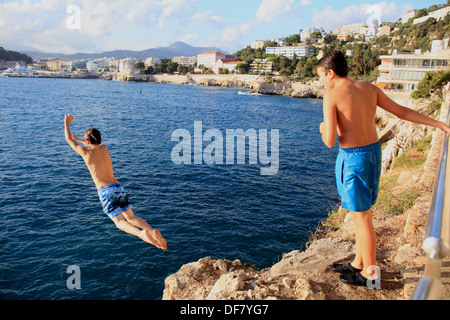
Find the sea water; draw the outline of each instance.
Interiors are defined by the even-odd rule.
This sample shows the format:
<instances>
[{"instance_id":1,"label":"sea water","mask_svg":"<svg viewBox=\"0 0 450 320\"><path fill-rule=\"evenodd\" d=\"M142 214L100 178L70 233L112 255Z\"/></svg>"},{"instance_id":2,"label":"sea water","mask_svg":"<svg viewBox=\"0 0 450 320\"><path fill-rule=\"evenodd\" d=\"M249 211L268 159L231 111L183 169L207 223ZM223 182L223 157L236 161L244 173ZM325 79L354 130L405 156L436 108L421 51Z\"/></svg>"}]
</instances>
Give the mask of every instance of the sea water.
<instances>
[{"instance_id":1,"label":"sea water","mask_svg":"<svg viewBox=\"0 0 450 320\"><path fill-rule=\"evenodd\" d=\"M322 142L318 127L322 121L322 101L275 96L252 96L238 94L239 90L222 88L148 83L132 83L97 80L15 78L0 77L0 213L0 299L161 299L166 277L178 271L182 265L209 256L215 259L240 260L260 268L267 268L280 260L283 253L301 249L316 226L338 203L334 177L334 164L338 148L328 149ZM82 158L73 151L64 139L64 116L67 112L76 116L71 125L72 133L80 137L91 126L99 129L111 155L116 177L129 193L136 214L161 232L168 244L168 251L163 251L117 229L112 222L102 211L95 187ZM184 129L194 134L194 122L201 122L203 132L213 128L225 133L227 129L279 130L278 169L275 175L261 175L261 165L248 163L175 164L170 154L177 143L170 138L177 129ZM67 284L76 266L79 288Z\"/></svg>"}]
</instances>

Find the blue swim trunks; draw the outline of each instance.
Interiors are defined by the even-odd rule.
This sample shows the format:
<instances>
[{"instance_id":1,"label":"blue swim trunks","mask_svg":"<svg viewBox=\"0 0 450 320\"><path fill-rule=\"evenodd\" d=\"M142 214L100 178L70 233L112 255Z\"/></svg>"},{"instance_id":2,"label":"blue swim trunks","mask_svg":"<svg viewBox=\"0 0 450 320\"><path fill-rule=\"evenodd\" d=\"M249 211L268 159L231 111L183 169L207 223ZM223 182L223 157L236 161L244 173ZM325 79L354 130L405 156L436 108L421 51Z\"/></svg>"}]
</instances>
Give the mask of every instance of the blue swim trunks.
<instances>
[{"instance_id":1,"label":"blue swim trunks","mask_svg":"<svg viewBox=\"0 0 450 320\"><path fill-rule=\"evenodd\" d=\"M379 183L381 174L382 154L380 141L364 147L350 148L340 148L337 158L335 171L336 175L337 189L341 199L341 204L343 208L354 212L361 212L369 210L376 202L378 195Z\"/></svg>"},{"instance_id":2,"label":"blue swim trunks","mask_svg":"<svg viewBox=\"0 0 450 320\"><path fill-rule=\"evenodd\" d=\"M125 191L122 185L118 184L109 184L111 185L106 185L98 189L98 193L101 204L102 204L104 213L108 215L111 219L112 218L116 217L132 207L128 194Z\"/></svg>"}]
</instances>

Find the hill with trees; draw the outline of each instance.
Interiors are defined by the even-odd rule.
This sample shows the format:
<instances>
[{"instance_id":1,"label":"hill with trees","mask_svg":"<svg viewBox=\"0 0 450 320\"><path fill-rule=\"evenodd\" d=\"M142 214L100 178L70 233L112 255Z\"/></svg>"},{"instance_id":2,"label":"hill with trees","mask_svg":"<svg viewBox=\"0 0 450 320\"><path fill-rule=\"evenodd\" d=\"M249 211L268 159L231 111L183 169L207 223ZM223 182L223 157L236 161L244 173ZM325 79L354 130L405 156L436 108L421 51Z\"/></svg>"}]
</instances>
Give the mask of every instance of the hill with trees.
<instances>
[{"instance_id":1,"label":"hill with trees","mask_svg":"<svg viewBox=\"0 0 450 320\"><path fill-rule=\"evenodd\" d=\"M2 47L0 47L0 60L9 61L22 61L26 63L26 64L34 62L33 61L33 59L27 55L26 54L14 51L7 50Z\"/></svg>"},{"instance_id":2,"label":"hill with trees","mask_svg":"<svg viewBox=\"0 0 450 320\"><path fill-rule=\"evenodd\" d=\"M377 67L381 64L380 56L391 54L393 50L406 51L412 51L419 49L425 52L431 50L431 44L433 40L441 40L450 37L450 15L438 21L434 18L430 18L421 23L414 24L414 20L427 15L431 12L450 6L450 0L447 4L435 5L419 10L418 14L405 23L399 22L390 23L390 35L379 36L367 41L363 36L350 36L343 40L338 39L337 35L331 33L327 34L322 30L311 35L311 39L323 39L323 43L319 45L313 45L314 53L307 58L300 58L296 57L292 59L282 56L276 56L264 53L267 46L277 46L276 42L268 41L263 49L254 49L249 46L234 53L235 57L249 65L256 59L269 59L273 64L273 71L285 76L306 80L316 76L315 70L320 52L324 54L332 49L340 50L345 53L348 51L354 54L348 57L351 76L355 78L365 78L370 81L378 75ZM295 45L301 40L297 34L285 37L287 45Z\"/></svg>"}]
</instances>

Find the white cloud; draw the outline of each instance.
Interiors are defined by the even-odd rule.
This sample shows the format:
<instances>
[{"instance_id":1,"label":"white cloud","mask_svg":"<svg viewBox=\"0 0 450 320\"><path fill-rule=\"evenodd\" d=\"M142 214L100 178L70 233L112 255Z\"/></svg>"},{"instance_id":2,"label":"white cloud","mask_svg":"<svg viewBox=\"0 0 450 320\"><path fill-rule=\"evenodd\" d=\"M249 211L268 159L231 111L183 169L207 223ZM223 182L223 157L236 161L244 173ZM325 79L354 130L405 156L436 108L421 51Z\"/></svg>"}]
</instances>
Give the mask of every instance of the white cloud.
<instances>
[{"instance_id":1,"label":"white cloud","mask_svg":"<svg viewBox=\"0 0 450 320\"><path fill-rule=\"evenodd\" d=\"M169 28L173 30L173 25L183 26L187 24L196 10L197 0L132 0L128 1L118 0L99 1L95 0L79 0L74 2L65 0L40 0L34 1L28 0L18 1L4 3L0 2L0 24L2 28L0 35L0 43L6 48L33 46L44 51L56 50L57 52L94 51L102 50L106 46L112 46L106 41L111 41L113 34L118 33L123 36L125 30L140 29L142 34L142 30L147 30L147 34L151 35L156 33L155 29L165 30ZM69 17L67 7L72 4L79 6L81 21L80 28L75 30L68 28L67 21ZM218 17L211 16L211 21L217 21Z\"/></svg>"},{"instance_id":2,"label":"white cloud","mask_svg":"<svg viewBox=\"0 0 450 320\"><path fill-rule=\"evenodd\" d=\"M226 27L222 33L222 41L226 44L233 44L237 42L242 38L242 34L239 28L231 27Z\"/></svg>"},{"instance_id":3,"label":"white cloud","mask_svg":"<svg viewBox=\"0 0 450 320\"><path fill-rule=\"evenodd\" d=\"M192 17L196 20L202 23L210 25L216 28L222 29L226 27L226 24L222 22L221 18L220 17L216 15L211 15L214 13L211 11L204 11L202 12L198 12Z\"/></svg>"},{"instance_id":4,"label":"white cloud","mask_svg":"<svg viewBox=\"0 0 450 320\"><path fill-rule=\"evenodd\" d=\"M301 0L300 3L302 5L306 6L311 4L312 3L311 0Z\"/></svg>"},{"instance_id":5,"label":"white cloud","mask_svg":"<svg viewBox=\"0 0 450 320\"><path fill-rule=\"evenodd\" d=\"M388 3L384 1L377 4L368 4L368 3L350 6L338 11L333 9L329 6L316 14L313 19L313 23L315 27L321 27L332 32L336 27L355 23L368 22L373 19L375 12L373 11L368 11L369 7L376 6L379 8L378 12L380 13L381 21L390 22L396 21L406 12L412 8L411 6L407 5L400 8L394 3Z\"/></svg>"},{"instance_id":6,"label":"white cloud","mask_svg":"<svg viewBox=\"0 0 450 320\"><path fill-rule=\"evenodd\" d=\"M244 23L246 24L242 24L240 27L240 30L243 35L247 34L250 31L251 25L250 23Z\"/></svg>"},{"instance_id":7,"label":"white cloud","mask_svg":"<svg viewBox=\"0 0 450 320\"><path fill-rule=\"evenodd\" d=\"M196 43L198 38L198 37L197 33L190 33L186 35L181 37L179 40L187 43Z\"/></svg>"},{"instance_id":8,"label":"white cloud","mask_svg":"<svg viewBox=\"0 0 450 320\"><path fill-rule=\"evenodd\" d=\"M279 16L283 15L291 10L295 0L262 0L262 1L256 13L256 22L269 22Z\"/></svg>"}]
</instances>

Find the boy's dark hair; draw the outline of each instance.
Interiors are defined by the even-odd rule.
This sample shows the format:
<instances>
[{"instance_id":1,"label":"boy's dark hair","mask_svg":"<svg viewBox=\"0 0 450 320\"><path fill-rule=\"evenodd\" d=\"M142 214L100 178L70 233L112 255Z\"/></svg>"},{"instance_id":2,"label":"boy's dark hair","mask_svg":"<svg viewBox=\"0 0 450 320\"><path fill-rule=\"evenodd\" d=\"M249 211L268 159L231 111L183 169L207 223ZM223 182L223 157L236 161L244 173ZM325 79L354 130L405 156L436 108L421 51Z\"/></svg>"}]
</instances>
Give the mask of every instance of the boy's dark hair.
<instances>
[{"instance_id":1,"label":"boy's dark hair","mask_svg":"<svg viewBox=\"0 0 450 320\"><path fill-rule=\"evenodd\" d=\"M96 145L100 145L101 143L101 137L100 133L97 129L93 128L91 128L85 132L84 137L90 144Z\"/></svg>"},{"instance_id":2,"label":"boy's dark hair","mask_svg":"<svg viewBox=\"0 0 450 320\"><path fill-rule=\"evenodd\" d=\"M324 69L327 74L329 70L333 70L339 77L348 77L348 64L344 54L338 50L330 50L320 59L318 63L318 67L320 67Z\"/></svg>"}]
</instances>

